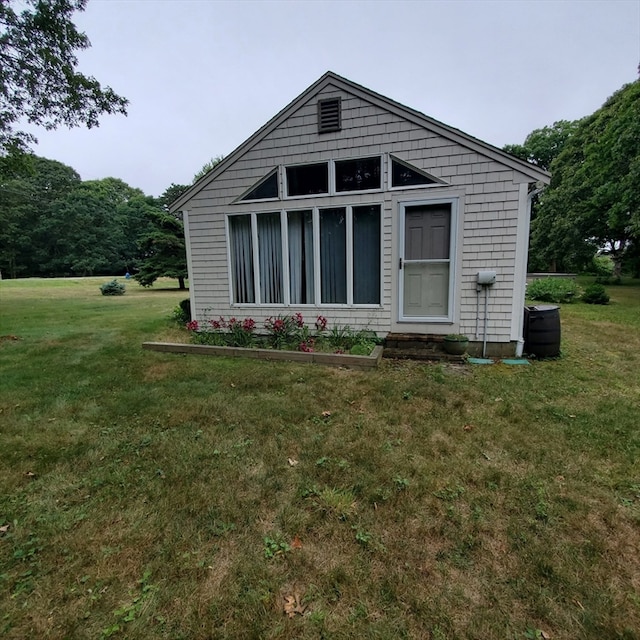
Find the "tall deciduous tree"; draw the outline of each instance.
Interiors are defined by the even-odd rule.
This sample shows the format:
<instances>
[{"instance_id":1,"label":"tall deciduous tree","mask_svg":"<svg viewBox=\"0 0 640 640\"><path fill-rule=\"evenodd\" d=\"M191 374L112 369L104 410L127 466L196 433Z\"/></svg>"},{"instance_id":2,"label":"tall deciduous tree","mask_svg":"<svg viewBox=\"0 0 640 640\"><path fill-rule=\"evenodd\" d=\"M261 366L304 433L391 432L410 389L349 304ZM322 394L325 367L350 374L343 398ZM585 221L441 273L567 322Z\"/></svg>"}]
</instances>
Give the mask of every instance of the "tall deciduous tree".
<instances>
[{"instance_id":1,"label":"tall deciduous tree","mask_svg":"<svg viewBox=\"0 0 640 640\"><path fill-rule=\"evenodd\" d=\"M549 170L553 161L560 153L569 139L575 132L581 120L571 121L561 120L556 122L551 126L547 126L540 129L536 129L529 134L522 145L518 144L506 145L503 150L515 156L538 166L545 170Z\"/></svg>"},{"instance_id":2,"label":"tall deciduous tree","mask_svg":"<svg viewBox=\"0 0 640 640\"><path fill-rule=\"evenodd\" d=\"M551 186L542 198L539 212L532 224L532 244L539 246L547 260L561 261L566 268L580 268L586 266L597 250L604 250L610 254L614 262L614 275L620 276L624 258L640 240L640 80L623 87L609 98L601 108L581 122L551 166L552 178Z\"/></svg>"},{"instance_id":3,"label":"tall deciduous tree","mask_svg":"<svg viewBox=\"0 0 640 640\"><path fill-rule=\"evenodd\" d=\"M85 125L89 128L98 126L99 116L105 113L126 113L127 100L117 94L109 87L103 88L98 81L77 71L77 52L91 47L88 37L77 29L71 19L74 12L84 10L87 0L0 0L0 155L6 155L14 151L24 151L35 139L33 135L17 129L20 119L51 130L62 125L70 127Z\"/></svg>"}]
</instances>

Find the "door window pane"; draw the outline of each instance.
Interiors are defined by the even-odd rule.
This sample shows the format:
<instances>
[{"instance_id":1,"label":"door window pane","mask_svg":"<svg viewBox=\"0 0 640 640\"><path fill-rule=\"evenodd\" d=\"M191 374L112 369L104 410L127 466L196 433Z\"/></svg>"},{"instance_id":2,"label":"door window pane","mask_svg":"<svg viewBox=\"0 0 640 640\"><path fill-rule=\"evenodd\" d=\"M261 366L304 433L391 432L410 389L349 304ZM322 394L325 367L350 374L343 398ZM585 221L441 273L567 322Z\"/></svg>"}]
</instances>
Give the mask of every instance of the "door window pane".
<instances>
[{"instance_id":1,"label":"door window pane","mask_svg":"<svg viewBox=\"0 0 640 640\"><path fill-rule=\"evenodd\" d=\"M346 273L346 211L344 207L320 210L320 236L321 302L346 304L347 300Z\"/></svg>"},{"instance_id":2,"label":"door window pane","mask_svg":"<svg viewBox=\"0 0 640 640\"><path fill-rule=\"evenodd\" d=\"M421 262L405 264L404 269L404 278L403 305L405 317L446 317L448 313L449 269L449 263L428 263Z\"/></svg>"},{"instance_id":3,"label":"door window pane","mask_svg":"<svg viewBox=\"0 0 640 640\"><path fill-rule=\"evenodd\" d=\"M353 300L354 304L380 304L380 205L356 207L353 208Z\"/></svg>"}]
</instances>

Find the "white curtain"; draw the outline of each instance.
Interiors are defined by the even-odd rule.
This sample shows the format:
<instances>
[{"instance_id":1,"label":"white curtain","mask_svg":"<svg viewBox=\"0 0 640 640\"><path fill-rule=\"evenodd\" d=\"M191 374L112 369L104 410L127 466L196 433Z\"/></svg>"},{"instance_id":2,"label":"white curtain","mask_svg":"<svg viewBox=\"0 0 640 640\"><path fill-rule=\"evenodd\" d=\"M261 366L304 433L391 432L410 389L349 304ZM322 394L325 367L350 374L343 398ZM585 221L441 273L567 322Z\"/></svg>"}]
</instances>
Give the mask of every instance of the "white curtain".
<instances>
[{"instance_id":1,"label":"white curtain","mask_svg":"<svg viewBox=\"0 0 640 640\"><path fill-rule=\"evenodd\" d=\"M282 254L282 243L280 217L279 213L257 215L257 223L261 303L265 304L272 303L283 303Z\"/></svg>"},{"instance_id":2,"label":"white curtain","mask_svg":"<svg viewBox=\"0 0 640 640\"><path fill-rule=\"evenodd\" d=\"M312 211L296 211L288 213L289 274L290 282L290 300L292 304L311 304L315 302L314 285L313 240Z\"/></svg>"},{"instance_id":3,"label":"white curtain","mask_svg":"<svg viewBox=\"0 0 640 640\"><path fill-rule=\"evenodd\" d=\"M247 215L229 217L233 289L233 295L235 303L255 303L255 295L253 269L252 238L251 229L251 217Z\"/></svg>"}]
</instances>

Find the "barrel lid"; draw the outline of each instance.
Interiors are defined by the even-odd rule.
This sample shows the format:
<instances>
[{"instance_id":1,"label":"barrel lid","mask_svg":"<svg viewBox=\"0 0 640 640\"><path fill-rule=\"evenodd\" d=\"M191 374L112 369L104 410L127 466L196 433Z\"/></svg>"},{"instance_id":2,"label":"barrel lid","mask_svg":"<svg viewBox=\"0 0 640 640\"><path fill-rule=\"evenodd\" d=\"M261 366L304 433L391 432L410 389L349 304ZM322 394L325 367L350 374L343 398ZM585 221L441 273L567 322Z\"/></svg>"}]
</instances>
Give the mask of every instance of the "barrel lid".
<instances>
[{"instance_id":1,"label":"barrel lid","mask_svg":"<svg viewBox=\"0 0 640 640\"><path fill-rule=\"evenodd\" d=\"M535 306L531 306L527 307L529 311L550 311L555 310L560 308L556 305L533 305Z\"/></svg>"}]
</instances>

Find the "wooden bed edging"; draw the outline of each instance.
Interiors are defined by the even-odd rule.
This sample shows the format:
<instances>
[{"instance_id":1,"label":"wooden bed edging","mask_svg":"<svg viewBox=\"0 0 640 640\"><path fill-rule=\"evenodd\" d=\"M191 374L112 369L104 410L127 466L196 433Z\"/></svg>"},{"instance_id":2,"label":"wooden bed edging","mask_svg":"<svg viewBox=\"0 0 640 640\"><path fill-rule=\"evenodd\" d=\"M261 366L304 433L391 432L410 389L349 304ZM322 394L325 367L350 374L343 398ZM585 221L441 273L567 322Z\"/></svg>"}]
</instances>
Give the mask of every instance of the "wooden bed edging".
<instances>
[{"instance_id":1,"label":"wooden bed edging","mask_svg":"<svg viewBox=\"0 0 640 640\"><path fill-rule=\"evenodd\" d=\"M267 360L293 361L298 362L310 362L332 366L341 366L356 369L369 369L377 367L382 357L383 347L378 345L373 350L370 356L316 352L305 352L218 346L177 343L151 342L145 342L141 345L143 349L169 353L178 353L217 356L251 358Z\"/></svg>"}]
</instances>

